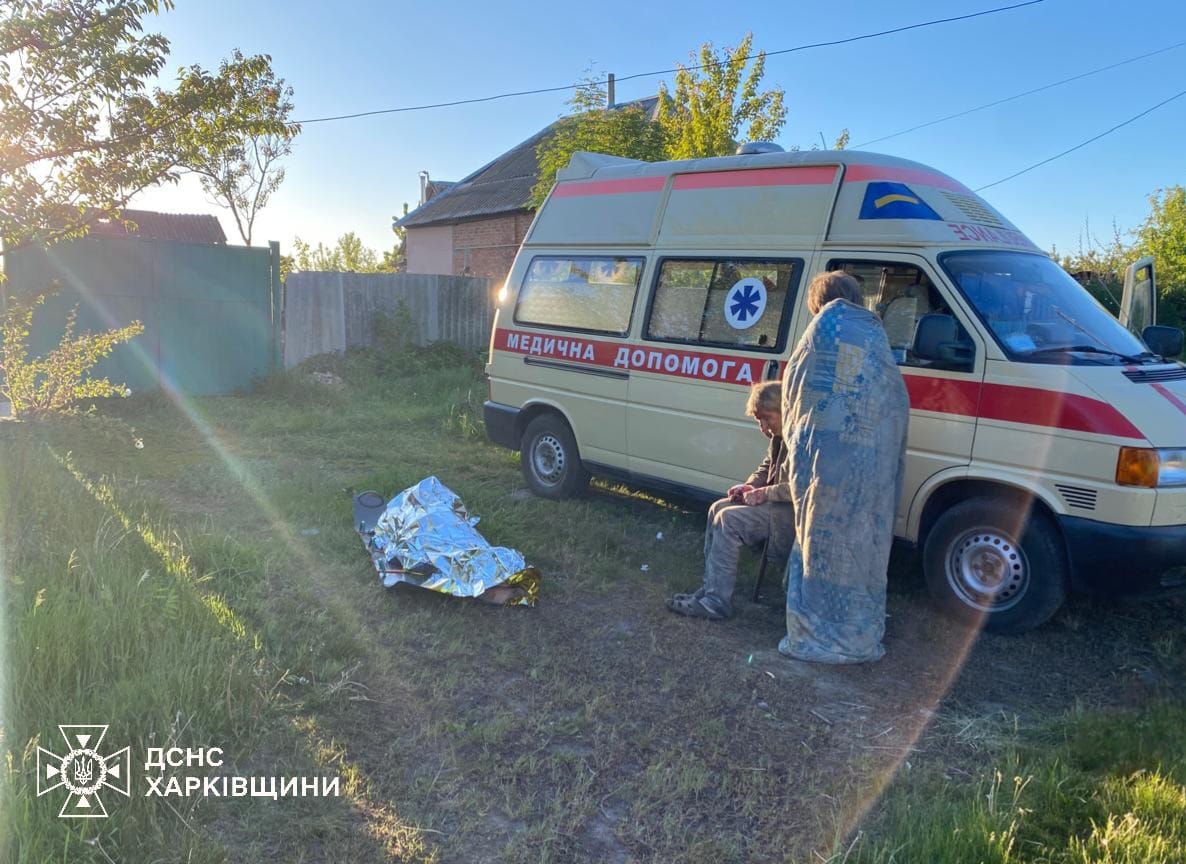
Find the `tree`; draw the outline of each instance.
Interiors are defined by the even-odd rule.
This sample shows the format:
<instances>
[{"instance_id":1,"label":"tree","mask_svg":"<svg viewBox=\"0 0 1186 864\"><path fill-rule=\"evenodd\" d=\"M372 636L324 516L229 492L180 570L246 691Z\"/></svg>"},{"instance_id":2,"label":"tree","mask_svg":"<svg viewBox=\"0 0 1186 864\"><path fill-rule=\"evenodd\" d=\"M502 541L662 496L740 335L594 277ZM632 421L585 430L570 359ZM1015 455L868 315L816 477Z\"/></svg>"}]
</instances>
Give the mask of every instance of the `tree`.
<instances>
[{"instance_id":1,"label":"tree","mask_svg":"<svg viewBox=\"0 0 1186 864\"><path fill-rule=\"evenodd\" d=\"M119 212L140 190L176 179L197 153L229 152L247 134L284 134L287 128L276 119L271 95L242 86L245 81L267 79L269 58L236 56L213 75L196 66L181 70L173 92L147 86L164 68L170 43L158 34L144 34L141 18L173 7L170 0L0 0L0 256L30 244L49 244L81 235L99 218L119 218ZM102 334L75 334L72 316L57 347L43 358L29 359L25 344L39 294L7 299L0 335L0 386L18 414L66 411L79 399L126 393L127 388L87 376L91 367L117 345L134 337L142 329L138 321Z\"/></svg>"},{"instance_id":2,"label":"tree","mask_svg":"<svg viewBox=\"0 0 1186 864\"><path fill-rule=\"evenodd\" d=\"M537 182L533 188L529 206L535 208L541 205L554 184L557 172L567 165L574 152L586 151L656 162L666 157L661 127L652 121L644 108L635 102L606 109L606 96L602 85L588 80L574 92L568 103L572 113L556 122L551 132L537 146L539 173Z\"/></svg>"},{"instance_id":3,"label":"tree","mask_svg":"<svg viewBox=\"0 0 1186 864\"><path fill-rule=\"evenodd\" d=\"M227 88L227 94L232 106L242 103L257 113L261 124L245 124L238 140L228 147L221 141L202 135L191 143L191 151L184 166L198 176L203 189L213 202L230 210L244 244L250 246L256 217L285 178L285 170L279 161L291 154L293 140L300 131L299 125L290 122L293 89L274 74L266 56L247 58L236 48L231 60L222 62L218 73Z\"/></svg>"},{"instance_id":4,"label":"tree","mask_svg":"<svg viewBox=\"0 0 1186 864\"><path fill-rule=\"evenodd\" d=\"M1152 255L1155 260L1155 273L1159 288L1158 322L1172 326L1186 328L1186 187L1175 185L1157 191L1149 196L1150 214L1135 233L1139 255Z\"/></svg>"},{"instance_id":5,"label":"tree","mask_svg":"<svg viewBox=\"0 0 1186 864\"><path fill-rule=\"evenodd\" d=\"M176 90L149 89L149 82L164 69L170 43L158 34L144 34L142 18L173 6L172 0L0 0L0 232L5 252L33 243L47 244L83 234L97 218L119 218L119 211L139 190L177 179L198 154L232 151L246 133L283 135L287 129L276 117L274 94L239 87L244 81L265 80L268 57L235 58L213 75L195 66L180 71Z\"/></svg>"},{"instance_id":6,"label":"tree","mask_svg":"<svg viewBox=\"0 0 1186 864\"><path fill-rule=\"evenodd\" d=\"M694 70L679 65L673 93L660 84L656 121L636 102L607 109L604 85L587 77L569 101L570 115L560 119L537 147L539 176L528 205L533 208L540 206L553 186L557 172L568 164L573 152L587 151L648 161L728 155L735 151L739 132L746 123L748 140L772 140L785 123L784 91L780 88L758 91L764 72L765 54L759 54L746 74L753 34L747 34L738 47L714 53L712 43L703 44L697 62L705 68ZM847 129L836 143L839 150L847 143Z\"/></svg>"},{"instance_id":7,"label":"tree","mask_svg":"<svg viewBox=\"0 0 1186 864\"><path fill-rule=\"evenodd\" d=\"M312 247L298 237L294 239L295 261L294 271L319 271L368 273L385 271L384 263L374 250L364 245L359 237L352 232L347 232L339 237L335 245L330 248L319 242L316 247Z\"/></svg>"},{"instance_id":8,"label":"tree","mask_svg":"<svg viewBox=\"0 0 1186 864\"><path fill-rule=\"evenodd\" d=\"M1089 222L1085 222L1075 253L1059 256L1057 249L1051 250L1051 256L1074 277L1113 315L1119 315L1125 269L1138 255L1131 243L1126 242L1118 226L1113 222L1111 239L1103 240L1094 235Z\"/></svg>"},{"instance_id":9,"label":"tree","mask_svg":"<svg viewBox=\"0 0 1186 864\"><path fill-rule=\"evenodd\" d=\"M1126 267L1138 258L1148 255L1154 257L1158 296L1158 322L1169 326L1186 327L1186 188L1178 185L1160 190L1149 196L1150 212L1140 226L1133 231L1123 232L1113 223L1111 240L1103 241L1093 236L1087 224L1075 254L1060 256L1055 249L1051 255L1084 285L1111 312L1118 313Z\"/></svg>"},{"instance_id":10,"label":"tree","mask_svg":"<svg viewBox=\"0 0 1186 864\"><path fill-rule=\"evenodd\" d=\"M392 217L393 222L392 227L393 232L396 236L396 242L394 248L383 253L382 270L399 273L405 272L407 267L406 240L407 229L396 224L401 217ZM402 216L406 217L409 211L409 204L405 201L402 206Z\"/></svg>"},{"instance_id":11,"label":"tree","mask_svg":"<svg viewBox=\"0 0 1186 864\"><path fill-rule=\"evenodd\" d=\"M750 60L753 33L747 33L738 46L715 52L711 43L703 44L698 53L689 56L703 68L691 69L678 64L673 92L669 92L665 84L660 85L657 120L664 134L666 159L683 159L727 155L735 151L740 131L747 124L746 139L751 141L774 140L785 123L784 91L780 88L763 91L758 90L764 73L765 53L759 52L746 73L746 67Z\"/></svg>"}]
</instances>

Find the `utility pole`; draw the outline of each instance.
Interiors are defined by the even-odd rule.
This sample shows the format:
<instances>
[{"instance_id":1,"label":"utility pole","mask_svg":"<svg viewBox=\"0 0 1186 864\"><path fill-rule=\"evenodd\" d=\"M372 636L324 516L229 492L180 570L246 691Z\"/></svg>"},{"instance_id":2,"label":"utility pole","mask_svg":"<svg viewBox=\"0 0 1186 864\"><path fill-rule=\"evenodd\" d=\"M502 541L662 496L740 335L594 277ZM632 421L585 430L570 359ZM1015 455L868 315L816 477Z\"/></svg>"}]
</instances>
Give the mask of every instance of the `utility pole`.
<instances>
[{"instance_id":1,"label":"utility pole","mask_svg":"<svg viewBox=\"0 0 1186 864\"><path fill-rule=\"evenodd\" d=\"M612 109L615 105L615 77L613 73L609 73L607 76L607 109Z\"/></svg>"}]
</instances>

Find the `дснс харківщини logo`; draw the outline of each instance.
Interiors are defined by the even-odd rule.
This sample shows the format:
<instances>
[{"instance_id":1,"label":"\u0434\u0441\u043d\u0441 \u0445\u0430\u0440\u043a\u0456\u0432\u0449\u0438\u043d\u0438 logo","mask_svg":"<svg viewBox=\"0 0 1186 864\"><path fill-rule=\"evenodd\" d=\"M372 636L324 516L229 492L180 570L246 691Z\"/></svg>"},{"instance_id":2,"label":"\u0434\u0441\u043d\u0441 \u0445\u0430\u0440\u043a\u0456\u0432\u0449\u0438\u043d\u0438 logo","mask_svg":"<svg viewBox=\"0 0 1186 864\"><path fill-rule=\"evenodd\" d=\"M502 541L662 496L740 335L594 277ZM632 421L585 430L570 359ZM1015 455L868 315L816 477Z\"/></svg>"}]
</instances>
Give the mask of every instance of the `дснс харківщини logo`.
<instances>
[{"instance_id":1,"label":"\u0434\u0441\u043d\u0441 \u0445\u0430\u0440\u043a\u0456\u0432\u0449\u0438\u043d\u0438 logo","mask_svg":"<svg viewBox=\"0 0 1186 864\"><path fill-rule=\"evenodd\" d=\"M98 794L103 787L112 789L126 797L130 795L130 752L128 746L104 758L99 752L108 725L58 725L68 749L62 757L42 747L37 747L37 797L42 796L61 786L67 788L68 796L58 816L65 818L102 818L108 815Z\"/></svg>"}]
</instances>

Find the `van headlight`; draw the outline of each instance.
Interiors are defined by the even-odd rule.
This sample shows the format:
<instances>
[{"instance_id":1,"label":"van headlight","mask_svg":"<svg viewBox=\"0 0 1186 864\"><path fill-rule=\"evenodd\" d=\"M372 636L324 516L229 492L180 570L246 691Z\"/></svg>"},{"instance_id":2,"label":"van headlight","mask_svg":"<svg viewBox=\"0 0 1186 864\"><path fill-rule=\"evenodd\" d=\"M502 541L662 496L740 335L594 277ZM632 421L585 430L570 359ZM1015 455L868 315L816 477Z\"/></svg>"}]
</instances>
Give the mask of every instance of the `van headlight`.
<instances>
[{"instance_id":1,"label":"van headlight","mask_svg":"<svg viewBox=\"0 0 1186 864\"><path fill-rule=\"evenodd\" d=\"M1158 450L1159 464L1158 486L1181 486L1186 485L1186 448L1174 448Z\"/></svg>"},{"instance_id":2,"label":"van headlight","mask_svg":"<svg viewBox=\"0 0 1186 864\"><path fill-rule=\"evenodd\" d=\"M1125 486L1135 486L1149 488L1186 486L1186 448L1143 448L1121 447L1119 453L1115 476L1117 484Z\"/></svg>"}]
</instances>

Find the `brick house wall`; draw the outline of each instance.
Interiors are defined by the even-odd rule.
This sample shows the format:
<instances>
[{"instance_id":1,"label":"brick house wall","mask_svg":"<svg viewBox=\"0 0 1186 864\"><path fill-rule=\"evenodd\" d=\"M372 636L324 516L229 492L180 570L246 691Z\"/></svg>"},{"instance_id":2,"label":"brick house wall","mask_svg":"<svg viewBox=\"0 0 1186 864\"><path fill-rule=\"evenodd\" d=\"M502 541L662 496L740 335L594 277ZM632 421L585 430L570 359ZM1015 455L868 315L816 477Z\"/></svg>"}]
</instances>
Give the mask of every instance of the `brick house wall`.
<instances>
[{"instance_id":1,"label":"brick house wall","mask_svg":"<svg viewBox=\"0 0 1186 864\"><path fill-rule=\"evenodd\" d=\"M512 213L460 222L453 225L453 275L467 275L490 278L499 281L505 279L534 216L533 211L521 211Z\"/></svg>"}]
</instances>

